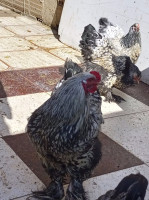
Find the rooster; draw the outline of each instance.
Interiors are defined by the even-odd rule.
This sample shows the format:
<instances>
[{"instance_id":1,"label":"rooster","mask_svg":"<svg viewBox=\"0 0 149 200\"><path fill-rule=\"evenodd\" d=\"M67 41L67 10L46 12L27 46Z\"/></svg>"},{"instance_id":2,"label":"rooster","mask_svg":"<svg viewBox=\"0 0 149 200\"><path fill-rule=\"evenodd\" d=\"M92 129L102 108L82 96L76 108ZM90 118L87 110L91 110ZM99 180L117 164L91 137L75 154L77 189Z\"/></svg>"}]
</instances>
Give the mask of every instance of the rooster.
<instances>
[{"instance_id":1,"label":"rooster","mask_svg":"<svg viewBox=\"0 0 149 200\"><path fill-rule=\"evenodd\" d=\"M112 190L108 191L108 192L97 199L98 200L144 200L148 184L148 182L146 178L143 175L139 174L129 174L131 175L127 176L124 178L122 180L114 190Z\"/></svg>"},{"instance_id":2,"label":"rooster","mask_svg":"<svg viewBox=\"0 0 149 200\"><path fill-rule=\"evenodd\" d=\"M64 81L78 73L81 73L82 71L86 72L85 71L89 72L93 70L99 72L101 76L101 81L99 85L98 86L101 95L105 96L106 100L110 102L111 101L122 102L120 101L125 100L122 97L115 95L112 92L112 88L115 87L120 89L123 88L127 87L134 84L138 81L138 77L142 76L141 75L141 73L139 70L137 66L132 63L129 57L125 56L118 57L114 56L114 62L116 66L117 70L117 73L110 72L105 69L99 65L95 63L89 62L90 61L83 63L81 67L78 64L67 58L64 65L65 71L64 77L58 82L53 92L62 85Z\"/></svg>"},{"instance_id":3,"label":"rooster","mask_svg":"<svg viewBox=\"0 0 149 200\"><path fill-rule=\"evenodd\" d=\"M141 42L140 29L139 24L136 23L131 26L128 33L125 36L124 34L121 28L120 28L116 25L114 25L110 22L109 22L107 18L101 18L99 21L99 31L96 31L96 30L91 24L87 25L84 29L84 31L81 37L82 39L79 46L80 46L82 55L83 56L85 61L90 61L95 62L103 67L109 71L114 72L116 72L115 66L113 61L113 57L116 56L126 56L130 57L131 61L135 64L138 59L140 55L141 49Z\"/></svg>"},{"instance_id":4,"label":"rooster","mask_svg":"<svg viewBox=\"0 0 149 200\"><path fill-rule=\"evenodd\" d=\"M64 196L63 181L66 174L70 174L71 180L67 190L65 200L85 200L86 198L82 183L86 179L90 176L91 172L98 163L101 157L101 145L97 137L100 130L100 126L103 122L101 110L101 98L97 87L101 79L100 74L94 71L77 74L62 83L60 87L56 89L52 96L46 102L33 112L28 122L27 128L27 132L32 142L35 146L38 154L46 171L51 178L51 182L47 188L43 191L34 192L33 195L39 199L61 200Z\"/></svg>"}]
</instances>

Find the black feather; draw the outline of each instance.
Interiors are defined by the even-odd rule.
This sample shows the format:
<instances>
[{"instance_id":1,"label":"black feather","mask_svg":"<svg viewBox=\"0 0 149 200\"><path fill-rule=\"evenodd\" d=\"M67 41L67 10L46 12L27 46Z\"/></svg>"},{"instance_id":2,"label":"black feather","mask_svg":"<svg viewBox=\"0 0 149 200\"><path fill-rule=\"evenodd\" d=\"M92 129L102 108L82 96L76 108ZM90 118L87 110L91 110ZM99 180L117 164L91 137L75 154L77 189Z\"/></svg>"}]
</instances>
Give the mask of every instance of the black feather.
<instances>
[{"instance_id":1,"label":"black feather","mask_svg":"<svg viewBox=\"0 0 149 200\"><path fill-rule=\"evenodd\" d=\"M113 190L111 190L107 192L103 195L98 198L98 200L144 200L148 184L148 182L146 178L143 175L139 174L129 174L131 175L127 176L121 180L117 187Z\"/></svg>"}]
</instances>

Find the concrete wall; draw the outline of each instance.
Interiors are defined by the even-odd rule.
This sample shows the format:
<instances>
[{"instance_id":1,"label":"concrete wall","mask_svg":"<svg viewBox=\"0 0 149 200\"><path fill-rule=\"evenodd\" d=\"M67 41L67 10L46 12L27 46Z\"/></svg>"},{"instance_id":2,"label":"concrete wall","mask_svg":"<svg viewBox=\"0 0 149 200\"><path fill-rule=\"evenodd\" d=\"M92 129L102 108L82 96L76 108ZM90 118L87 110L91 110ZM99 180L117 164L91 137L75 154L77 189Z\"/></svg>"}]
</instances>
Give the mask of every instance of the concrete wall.
<instances>
[{"instance_id":1,"label":"concrete wall","mask_svg":"<svg viewBox=\"0 0 149 200\"><path fill-rule=\"evenodd\" d=\"M131 25L136 22L140 23L142 40L142 50L141 55L137 63L142 72L143 76L142 80L149 84L149 62L148 64L149 58L149 0L122 0L124 1L116 0L111 1L105 0L75 0L75 4L73 0L65 0L65 3L60 23L59 30L60 40L65 43L77 49L84 27L90 23L98 29L98 21L100 17L107 17L111 21L116 24L122 27L126 33Z\"/></svg>"},{"instance_id":2,"label":"concrete wall","mask_svg":"<svg viewBox=\"0 0 149 200\"><path fill-rule=\"evenodd\" d=\"M43 22L48 25L51 26L56 27L54 28L58 27L59 24L62 11L64 2L64 0L58 0L60 1L54 0L44 0L43 6L43 10L42 13L43 11L42 18Z\"/></svg>"}]
</instances>

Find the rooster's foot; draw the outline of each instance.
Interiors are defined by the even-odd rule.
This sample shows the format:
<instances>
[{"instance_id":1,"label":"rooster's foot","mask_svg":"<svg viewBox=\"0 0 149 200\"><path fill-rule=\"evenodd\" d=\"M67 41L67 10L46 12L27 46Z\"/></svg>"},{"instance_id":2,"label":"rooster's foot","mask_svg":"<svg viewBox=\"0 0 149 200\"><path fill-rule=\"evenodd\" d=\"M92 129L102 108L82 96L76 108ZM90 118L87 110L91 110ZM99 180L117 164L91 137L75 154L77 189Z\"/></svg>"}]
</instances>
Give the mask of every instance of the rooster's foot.
<instances>
[{"instance_id":1,"label":"rooster's foot","mask_svg":"<svg viewBox=\"0 0 149 200\"><path fill-rule=\"evenodd\" d=\"M121 97L117 95L112 94L113 100L117 103L121 103L121 102L126 100Z\"/></svg>"},{"instance_id":2,"label":"rooster's foot","mask_svg":"<svg viewBox=\"0 0 149 200\"><path fill-rule=\"evenodd\" d=\"M33 197L36 197L37 199L48 200L61 200L64 196L64 191L63 186L61 182L56 182L52 181L46 189L42 191L37 191L33 192Z\"/></svg>"},{"instance_id":3,"label":"rooster's foot","mask_svg":"<svg viewBox=\"0 0 149 200\"><path fill-rule=\"evenodd\" d=\"M69 199L74 200L79 200L77 199L82 200L87 200L84 189L83 190L83 186L81 182L76 180L72 180L69 185L67 190L65 200L71 200Z\"/></svg>"}]
</instances>

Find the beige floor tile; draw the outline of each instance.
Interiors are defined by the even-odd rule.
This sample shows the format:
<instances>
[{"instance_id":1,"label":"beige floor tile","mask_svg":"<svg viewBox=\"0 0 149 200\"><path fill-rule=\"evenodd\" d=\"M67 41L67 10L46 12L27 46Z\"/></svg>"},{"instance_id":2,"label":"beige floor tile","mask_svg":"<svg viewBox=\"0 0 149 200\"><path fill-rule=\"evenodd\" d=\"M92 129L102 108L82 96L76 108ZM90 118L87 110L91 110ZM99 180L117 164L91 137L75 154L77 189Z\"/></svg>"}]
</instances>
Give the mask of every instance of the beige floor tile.
<instances>
[{"instance_id":1,"label":"beige floor tile","mask_svg":"<svg viewBox=\"0 0 149 200\"><path fill-rule=\"evenodd\" d=\"M7 7L0 6L0 11L3 10L11 10L7 8L5 8Z\"/></svg>"},{"instance_id":2,"label":"beige floor tile","mask_svg":"<svg viewBox=\"0 0 149 200\"><path fill-rule=\"evenodd\" d=\"M31 17L27 16L18 15L17 18L19 20L24 22L29 25L32 25L39 24L40 26L41 22L40 22L35 19Z\"/></svg>"},{"instance_id":3,"label":"beige floor tile","mask_svg":"<svg viewBox=\"0 0 149 200\"><path fill-rule=\"evenodd\" d=\"M14 36L14 34L3 27L0 27L0 37L3 37Z\"/></svg>"},{"instance_id":4,"label":"beige floor tile","mask_svg":"<svg viewBox=\"0 0 149 200\"><path fill-rule=\"evenodd\" d=\"M0 61L0 71L4 71L4 70L8 69L8 66L4 64L4 63Z\"/></svg>"},{"instance_id":5,"label":"beige floor tile","mask_svg":"<svg viewBox=\"0 0 149 200\"><path fill-rule=\"evenodd\" d=\"M129 115L121 116L105 119L105 123L102 126L101 130L109 137L116 142L122 146L137 157L139 158L146 163L149 163L149 150L148 152L149 144L149 139L148 135L149 131L149 120L148 115L149 117L149 110L145 112L137 113Z\"/></svg>"},{"instance_id":6,"label":"beige floor tile","mask_svg":"<svg viewBox=\"0 0 149 200\"><path fill-rule=\"evenodd\" d=\"M17 96L4 98L0 99L1 100L0 105L0 135L2 136L11 135L15 134L24 133L25 131L26 126L28 117L30 116L32 112L49 98L49 94L43 93L35 93L37 94L32 94Z\"/></svg>"},{"instance_id":7,"label":"beige floor tile","mask_svg":"<svg viewBox=\"0 0 149 200\"><path fill-rule=\"evenodd\" d=\"M13 25L26 25L26 23L16 18L16 16L13 16L13 13L9 15L6 13L5 15L7 16L4 16L4 15L0 13L0 25L6 26Z\"/></svg>"},{"instance_id":8,"label":"beige floor tile","mask_svg":"<svg viewBox=\"0 0 149 200\"><path fill-rule=\"evenodd\" d=\"M0 189L1 187L0 195L0 199L3 200L8 200L25 195L30 194L32 191L39 190L44 187L44 186L38 178L33 173L22 161L9 146L5 143L3 139L0 139L0 156L1 160L0 165Z\"/></svg>"},{"instance_id":9,"label":"beige floor tile","mask_svg":"<svg viewBox=\"0 0 149 200\"><path fill-rule=\"evenodd\" d=\"M11 52L5 52L0 54L0 59L2 60L15 69L19 69L36 68L51 66L62 65L64 64L64 61L52 55L51 54L41 50L29 50L29 51Z\"/></svg>"},{"instance_id":10,"label":"beige floor tile","mask_svg":"<svg viewBox=\"0 0 149 200\"><path fill-rule=\"evenodd\" d=\"M21 36L39 35L52 34L53 34L53 33L50 27L46 26L42 24L36 24L34 25L33 23L33 25L13 26L8 26L7 29L8 29L16 34L20 35Z\"/></svg>"},{"instance_id":11,"label":"beige floor tile","mask_svg":"<svg viewBox=\"0 0 149 200\"><path fill-rule=\"evenodd\" d=\"M12 51L21 50L36 49L37 47L29 42L21 38L15 37L8 37L4 38L0 38L0 49L1 53L3 51Z\"/></svg>"},{"instance_id":12,"label":"beige floor tile","mask_svg":"<svg viewBox=\"0 0 149 200\"><path fill-rule=\"evenodd\" d=\"M53 36L55 35L47 35L43 36L34 36L26 37L26 39L39 46L47 49L48 50L53 49L51 48L56 48L67 47L67 46L61 43L58 39Z\"/></svg>"},{"instance_id":13,"label":"beige floor tile","mask_svg":"<svg viewBox=\"0 0 149 200\"><path fill-rule=\"evenodd\" d=\"M62 59L66 60L67 57L73 60L74 62L79 63L83 63L83 59L80 52L77 51L73 49L68 47L69 48L63 48L50 50L49 52L50 52L55 55L56 55Z\"/></svg>"},{"instance_id":14,"label":"beige floor tile","mask_svg":"<svg viewBox=\"0 0 149 200\"><path fill-rule=\"evenodd\" d=\"M149 106L148 106L137 100L126 94L115 88L114 87L113 92L116 94L120 96L126 100L118 104L114 102L108 103L110 102L105 101L105 98L103 97L102 107L102 111L105 119L108 118L112 118L118 116L122 116L130 114L137 113L149 110Z\"/></svg>"},{"instance_id":15,"label":"beige floor tile","mask_svg":"<svg viewBox=\"0 0 149 200\"><path fill-rule=\"evenodd\" d=\"M12 11L11 10L4 7L2 8L4 9L0 9L0 22L1 20L1 16L4 20L4 17L10 17L8 18L12 17L15 17L20 16L18 14Z\"/></svg>"}]
</instances>

